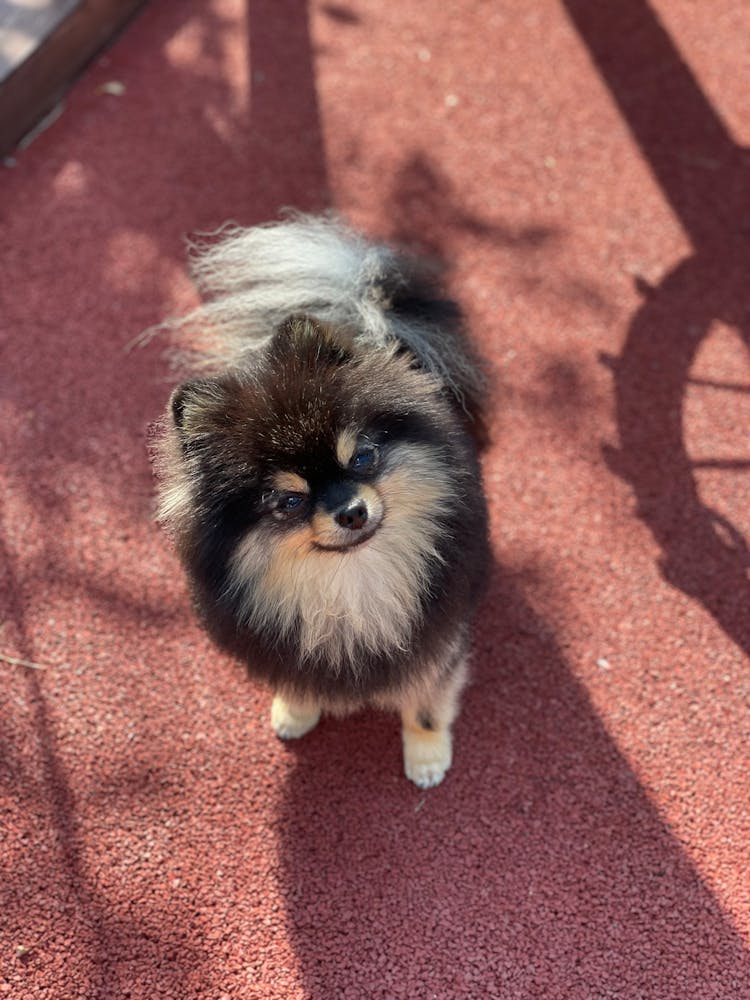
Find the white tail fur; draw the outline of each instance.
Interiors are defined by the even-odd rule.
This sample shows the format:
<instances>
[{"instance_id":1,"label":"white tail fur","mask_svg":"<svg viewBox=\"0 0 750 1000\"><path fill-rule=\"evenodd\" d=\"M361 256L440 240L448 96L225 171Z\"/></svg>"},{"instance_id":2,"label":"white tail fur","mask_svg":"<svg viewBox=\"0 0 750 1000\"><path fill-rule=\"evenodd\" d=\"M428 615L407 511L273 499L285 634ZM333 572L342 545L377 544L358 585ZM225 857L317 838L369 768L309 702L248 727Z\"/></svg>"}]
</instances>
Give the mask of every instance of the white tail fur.
<instances>
[{"instance_id":1,"label":"white tail fur","mask_svg":"<svg viewBox=\"0 0 750 1000\"><path fill-rule=\"evenodd\" d=\"M400 342L415 355L425 369L451 388L462 402L464 389L481 383L481 377L472 362L443 325L422 315L404 315L393 309L389 296L396 291L409 290L420 270L415 263L386 246L370 243L335 217L294 214L282 221L250 228L227 225L207 241L191 244L192 273L205 302L184 318L166 323L167 328L190 333L198 337L189 359L191 367L218 369L241 365L292 313L306 313L333 327L350 331L352 336L382 348Z\"/></svg>"},{"instance_id":2,"label":"white tail fur","mask_svg":"<svg viewBox=\"0 0 750 1000\"><path fill-rule=\"evenodd\" d=\"M308 313L329 326L348 328L355 334L383 346L394 336L379 289L384 277L398 274L397 256L388 248L368 244L363 238L333 218L294 215L283 221L250 228L226 225L209 240L191 243L191 270L205 302L185 318L169 323L170 327L200 334L200 357L190 359L204 367L235 366L266 341L291 313Z\"/></svg>"}]
</instances>

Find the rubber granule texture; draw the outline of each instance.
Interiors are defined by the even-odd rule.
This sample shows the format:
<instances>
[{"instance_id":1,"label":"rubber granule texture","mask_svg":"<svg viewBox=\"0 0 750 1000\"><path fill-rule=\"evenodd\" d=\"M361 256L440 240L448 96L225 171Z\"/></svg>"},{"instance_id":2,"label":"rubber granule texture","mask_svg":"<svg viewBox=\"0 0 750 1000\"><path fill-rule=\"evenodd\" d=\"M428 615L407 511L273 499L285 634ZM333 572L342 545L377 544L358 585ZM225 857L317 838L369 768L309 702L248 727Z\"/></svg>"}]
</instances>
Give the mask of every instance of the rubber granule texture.
<instances>
[{"instance_id":1,"label":"rubber granule texture","mask_svg":"<svg viewBox=\"0 0 750 1000\"><path fill-rule=\"evenodd\" d=\"M749 10L742 0L526 3L257 0L170 0L149 6L74 86L57 121L3 167L0 340L0 866L0 993L16 998L331 1000L358 998L549 1000L739 1000L750 997L750 584L749 515L750 309ZM138 332L197 301L185 268L184 235L274 218L284 204L311 211L334 205L361 228L451 262L451 283L493 368L497 402L486 469L496 565L478 623L471 685L455 732L456 763L441 787L423 794L402 777L397 719L372 714L324 723L298 745L280 745L268 729L269 696L211 647L194 622L174 554L155 525L146 429L162 410L173 382L163 340L127 352Z\"/></svg>"}]
</instances>

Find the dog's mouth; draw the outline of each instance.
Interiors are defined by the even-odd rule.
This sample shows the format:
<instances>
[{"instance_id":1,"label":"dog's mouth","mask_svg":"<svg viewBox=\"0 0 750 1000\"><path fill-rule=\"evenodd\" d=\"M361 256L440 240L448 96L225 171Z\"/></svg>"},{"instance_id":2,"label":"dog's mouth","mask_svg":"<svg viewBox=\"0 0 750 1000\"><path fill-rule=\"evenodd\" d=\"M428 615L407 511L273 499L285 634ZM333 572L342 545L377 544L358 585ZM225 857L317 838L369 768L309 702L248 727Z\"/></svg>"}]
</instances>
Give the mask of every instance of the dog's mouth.
<instances>
[{"instance_id":1,"label":"dog's mouth","mask_svg":"<svg viewBox=\"0 0 750 1000\"><path fill-rule=\"evenodd\" d=\"M385 513L383 503L373 489L369 491L366 497L359 496L332 511L317 510L312 519L312 543L314 548L325 552L344 553L358 549L369 542L383 523Z\"/></svg>"},{"instance_id":2,"label":"dog's mouth","mask_svg":"<svg viewBox=\"0 0 750 1000\"><path fill-rule=\"evenodd\" d=\"M376 533L380 525L380 521L371 527L359 530L351 533L351 539L346 541L338 540L324 543L317 541L313 542L313 547L322 551L340 553L344 553L352 550L358 548L369 541Z\"/></svg>"}]
</instances>

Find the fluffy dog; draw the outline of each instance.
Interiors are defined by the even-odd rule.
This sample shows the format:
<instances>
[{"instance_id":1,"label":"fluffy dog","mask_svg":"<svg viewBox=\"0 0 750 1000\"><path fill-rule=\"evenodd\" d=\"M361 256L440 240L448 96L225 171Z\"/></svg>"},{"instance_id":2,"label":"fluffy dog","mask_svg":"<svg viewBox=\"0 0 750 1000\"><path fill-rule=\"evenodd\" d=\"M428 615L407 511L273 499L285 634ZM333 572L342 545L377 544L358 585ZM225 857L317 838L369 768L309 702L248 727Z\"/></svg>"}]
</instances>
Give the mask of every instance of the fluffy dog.
<instances>
[{"instance_id":1,"label":"fluffy dog","mask_svg":"<svg viewBox=\"0 0 750 1000\"><path fill-rule=\"evenodd\" d=\"M372 244L332 218L296 216L268 226L225 229L215 244L195 249L194 272L207 300L186 322L211 334L210 371L181 385L172 394L158 445L159 517L175 540L201 620L218 645L244 661L251 673L272 687L271 726L284 739L300 737L315 727L322 712L345 713L371 705L401 713L405 774L421 788L438 784L452 761L451 729L466 678L471 619L488 566L487 517L478 456L482 435L482 376L456 304L442 296L437 278L425 266L386 247Z\"/></svg>"}]
</instances>

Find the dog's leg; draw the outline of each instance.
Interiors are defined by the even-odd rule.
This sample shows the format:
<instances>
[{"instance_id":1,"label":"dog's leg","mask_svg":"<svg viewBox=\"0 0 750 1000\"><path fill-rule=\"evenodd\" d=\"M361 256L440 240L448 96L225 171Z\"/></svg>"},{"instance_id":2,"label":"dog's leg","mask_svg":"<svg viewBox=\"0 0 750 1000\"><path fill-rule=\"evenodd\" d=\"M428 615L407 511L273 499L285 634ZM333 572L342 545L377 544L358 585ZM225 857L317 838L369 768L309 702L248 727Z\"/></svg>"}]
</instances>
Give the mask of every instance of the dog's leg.
<instances>
[{"instance_id":1,"label":"dog's leg","mask_svg":"<svg viewBox=\"0 0 750 1000\"><path fill-rule=\"evenodd\" d=\"M449 675L408 699L401 709L404 767L406 776L419 787L426 788L440 784L452 762L452 740L451 727L458 713L460 695L467 681L467 661L463 657Z\"/></svg>"},{"instance_id":2,"label":"dog's leg","mask_svg":"<svg viewBox=\"0 0 750 1000\"><path fill-rule=\"evenodd\" d=\"M288 698L276 693L271 708L271 725L276 735L283 739L295 739L303 736L314 728L320 719L320 708L314 702Z\"/></svg>"}]
</instances>

